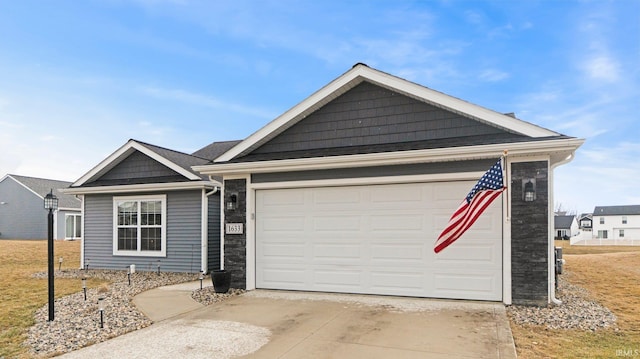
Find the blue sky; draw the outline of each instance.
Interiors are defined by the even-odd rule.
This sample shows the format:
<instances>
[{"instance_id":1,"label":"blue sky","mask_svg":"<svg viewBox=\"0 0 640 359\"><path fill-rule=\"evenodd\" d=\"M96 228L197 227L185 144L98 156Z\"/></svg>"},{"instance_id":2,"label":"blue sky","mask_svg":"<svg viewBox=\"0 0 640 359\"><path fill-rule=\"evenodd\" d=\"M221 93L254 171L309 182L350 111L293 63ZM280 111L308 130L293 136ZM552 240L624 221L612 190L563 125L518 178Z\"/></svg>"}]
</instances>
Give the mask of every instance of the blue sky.
<instances>
[{"instance_id":1,"label":"blue sky","mask_svg":"<svg viewBox=\"0 0 640 359\"><path fill-rule=\"evenodd\" d=\"M586 141L572 162L555 170L556 205L578 212L591 212L595 205L640 204L640 123L640 1L333 1L192 1L188 0L92 1L0 1L0 176L9 173L74 181L131 138L190 153L214 141L243 139L359 62L499 112L515 112L519 118Z\"/></svg>"}]
</instances>

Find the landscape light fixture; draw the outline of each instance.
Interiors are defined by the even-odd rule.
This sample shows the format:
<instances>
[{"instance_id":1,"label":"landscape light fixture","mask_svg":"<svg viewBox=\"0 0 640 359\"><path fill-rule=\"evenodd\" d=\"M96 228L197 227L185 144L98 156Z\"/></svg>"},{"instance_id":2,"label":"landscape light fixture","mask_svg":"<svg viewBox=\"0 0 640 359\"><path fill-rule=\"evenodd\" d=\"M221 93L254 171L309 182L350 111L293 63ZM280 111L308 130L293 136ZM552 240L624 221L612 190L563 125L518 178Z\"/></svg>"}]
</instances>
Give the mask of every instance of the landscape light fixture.
<instances>
[{"instance_id":1,"label":"landscape light fixture","mask_svg":"<svg viewBox=\"0 0 640 359\"><path fill-rule=\"evenodd\" d=\"M532 202L536 199L535 180L536 179L531 178L530 179L526 179L525 183L523 179L524 184L523 189L524 187L524 201L527 202Z\"/></svg>"},{"instance_id":2,"label":"landscape light fixture","mask_svg":"<svg viewBox=\"0 0 640 359\"><path fill-rule=\"evenodd\" d=\"M200 288L202 291L203 287L203 282L204 276L204 272L201 271L199 275L200 284Z\"/></svg>"},{"instance_id":3,"label":"landscape light fixture","mask_svg":"<svg viewBox=\"0 0 640 359\"><path fill-rule=\"evenodd\" d=\"M128 284L130 287L131 283L131 267L129 266L126 267L127 269Z\"/></svg>"},{"instance_id":4,"label":"landscape light fixture","mask_svg":"<svg viewBox=\"0 0 640 359\"><path fill-rule=\"evenodd\" d=\"M103 328L104 322L103 311L104 313L104 299L103 297L99 297L98 300L98 307L100 315L100 328Z\"/></svg>"},{"instance_id":5,"label":"landscape light fixture","mask_svg":"<svg viewBox=\"0 0 640 359\"><path fill-rule=\"evenodd\" d=\"M159 277L160 273L160 265L161 261L159 259L157 262L157 274Z\"/></svg>"},{"instance_id":6,"label":"landscape light fixture","mask_svg":"<svg viewBox=\"0 0 640 359\"><path fill-rule=\"evenodd\" d=\"M85 264L85 269L88 273L89 269L89 264L90 260L88 259L86 259Z\"/></svg>"},{"instance_id":7,"label":"landscape light fixture","mask_svg":"<svg viewBox=\"0 0 640 359\"><path fill-rule=\"evenodd\" d=\"M60 257L59 260L59 271L61 271L61 266L63 262L63 257Z\"/></svg>"},{"instance_id":8,"label":"landscape light fixture","mask_svg":"<svg viewBox=\"0 0 640 359\"><path fill-rule=\"evenodd\" d=\"M87 298L87 282L86 284L87 280L86 276L81 278L82 284L82 286L84 294L84 299L86 302Z\"/></svg>"},{"instance_id":9,"label":"landscape light fixture","mask_svg":"<svg viewBox=\"0 0 640 359\"><path fill-rule=\"evenodd\" d=\"M54 216L53 212L58 210L58 198L53 194L51 189L49 193L44 197L44 207L48 212L48 320L53 322L54 318L54 262L54 256L53 233Z\"/></svg>"}]
</instances>

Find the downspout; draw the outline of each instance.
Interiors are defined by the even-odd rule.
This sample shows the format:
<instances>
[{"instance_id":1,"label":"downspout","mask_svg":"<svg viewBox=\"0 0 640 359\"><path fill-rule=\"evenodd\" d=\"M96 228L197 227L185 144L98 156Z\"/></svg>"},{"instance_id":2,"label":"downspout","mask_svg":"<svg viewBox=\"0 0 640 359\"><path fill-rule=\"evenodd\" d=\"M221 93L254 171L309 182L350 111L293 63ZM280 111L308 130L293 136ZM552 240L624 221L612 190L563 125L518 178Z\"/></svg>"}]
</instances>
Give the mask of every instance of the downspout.
<instances>
[{"instance_id":1,"label":"downspout","mask_svg":"<svg viewBox=\"0 0 640 359\"><path fill-rule=\"evenodd\" d=\"M210 196L218 192L219 188L218 186L214 186L212 190L208 192L203 188L202 195L202 206L201 210L202 214L201 229L201 272L206 274L208 267L208 214L208 206L209 196Z\"/></svg>"},{"instance_id":2,"label":"downspout","mask_svg":"<svg viewBox=\"0 0 640 359\"><path fill-rule=\"evenodd\" d=\"M551 302L556 305L561 305L562 301L556 298L555 283L555 261L549 260L548 272L553 274L548 277L548 289ZM549 214L548 227L549 227L548 234L549 238L553 238L553 223L554 217L553 206L555 194L552 189L552 196L550 196L549 201L550 205L548 209ZM550 183L554 183L554 171L556 167L563 165L572 161L574 157L574 151L567 158L555 163L550 166ZM555 259L555 246L553 240L549 240L548 256Z\"/></svg>"}]
</instances>

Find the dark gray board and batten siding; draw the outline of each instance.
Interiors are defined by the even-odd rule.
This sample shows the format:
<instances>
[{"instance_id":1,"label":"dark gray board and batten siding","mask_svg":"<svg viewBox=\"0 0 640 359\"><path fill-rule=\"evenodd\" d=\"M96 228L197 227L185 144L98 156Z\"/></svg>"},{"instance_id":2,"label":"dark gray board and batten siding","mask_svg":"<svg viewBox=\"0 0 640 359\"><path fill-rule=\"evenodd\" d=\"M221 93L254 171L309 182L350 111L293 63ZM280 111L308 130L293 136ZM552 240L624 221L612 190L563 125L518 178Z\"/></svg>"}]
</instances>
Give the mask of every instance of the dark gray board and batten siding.
<instances>
[{"instance_id":1,"label":"dark gray board and batten siding","mask_svg":"<svg viewBox=\"0 0 640 359\"><path fill-rule=\"evenodd\" d=\"M460 115L367 82L363 82L286 130L275 138L253 151L250 155L347 147L374 146L396 143L450 139L479 136L497 136L504 135L506 131Z\"/></svg>"},{"instance_id":2,"label":"dark gray board and batten siding","mask_svg":"<svg viewBox=\"0 0 640 359\"><path fill-rule=\"evenodd\" d=\"M161 271L196 273L200 271L201 263L201 205L202 191L183 191L167 192L167 215L166 230L167 246L166 257L121 256L113 255L113 195L85 195L85 265L89 261L90 268L114 269L124 269L131 264L135 264L137 270L156 270L159 262ZM209 201L218 203L209 207L210 214L219 213L219 195L211 195ZM217 259L219 264L219 231L217 236L209 239L210 245L217 246ZM215 261L216 257L215 253L209 256ZM149 195L149 192L141 195Z\"/></svg>"}]
</instances>

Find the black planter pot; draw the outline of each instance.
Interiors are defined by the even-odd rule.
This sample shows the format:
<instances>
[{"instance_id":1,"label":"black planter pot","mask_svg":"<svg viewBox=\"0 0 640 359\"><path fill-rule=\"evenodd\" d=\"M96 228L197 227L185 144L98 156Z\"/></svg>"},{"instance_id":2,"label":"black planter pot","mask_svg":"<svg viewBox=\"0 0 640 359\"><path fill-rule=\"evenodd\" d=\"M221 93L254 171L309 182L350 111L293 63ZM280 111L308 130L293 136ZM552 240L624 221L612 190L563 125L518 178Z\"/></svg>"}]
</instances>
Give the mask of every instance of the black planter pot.
<instances>
[{"instance_id":1,"label":"black planter pot","mask_svg":"<svg viewBox=\"0 0 640 359\"><path fill-rule=\"evenodd\" d=\"M231 273L225 270L214 270L211 274L212 282L216 293L227 293L230 287L231 281Z\"/></svg>"}]
</instances>

